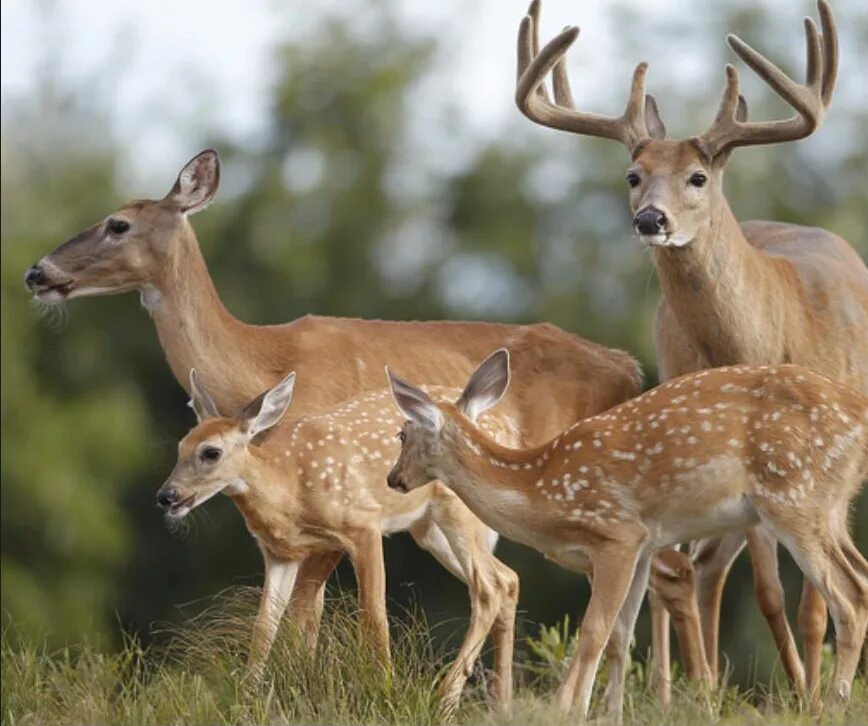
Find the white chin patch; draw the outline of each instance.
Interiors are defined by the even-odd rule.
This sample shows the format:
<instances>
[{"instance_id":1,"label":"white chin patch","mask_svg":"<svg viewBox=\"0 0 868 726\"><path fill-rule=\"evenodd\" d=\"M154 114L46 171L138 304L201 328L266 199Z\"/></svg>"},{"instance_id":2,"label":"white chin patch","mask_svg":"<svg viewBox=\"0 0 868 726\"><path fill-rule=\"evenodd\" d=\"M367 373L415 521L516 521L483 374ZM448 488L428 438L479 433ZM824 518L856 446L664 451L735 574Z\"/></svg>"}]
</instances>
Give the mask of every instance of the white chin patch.
<instances>
[{"instance_id":1,"label":"white chin patch","mask_svg":"<svg viewBox=\"0 0 868 726\"><path fill-rule=\"evenodd\" d=\"M46 290L48 291L38 292L35 294L35 298L40 302L52 305L62 303L66 298L62 293L56 290Z\"/></svg>"},{"instance_id":2,"label":"white chin patch","mask_svg":"<svg viewBox=\"0 0 868 726\"><path fill-rule=\"evenodd\" d=\"M640 237L644 242L650 246L661 247L683 247L689 244L692 240L689 236L658 234L656 235L647 235Z\"/></svg>"}]
</instances>

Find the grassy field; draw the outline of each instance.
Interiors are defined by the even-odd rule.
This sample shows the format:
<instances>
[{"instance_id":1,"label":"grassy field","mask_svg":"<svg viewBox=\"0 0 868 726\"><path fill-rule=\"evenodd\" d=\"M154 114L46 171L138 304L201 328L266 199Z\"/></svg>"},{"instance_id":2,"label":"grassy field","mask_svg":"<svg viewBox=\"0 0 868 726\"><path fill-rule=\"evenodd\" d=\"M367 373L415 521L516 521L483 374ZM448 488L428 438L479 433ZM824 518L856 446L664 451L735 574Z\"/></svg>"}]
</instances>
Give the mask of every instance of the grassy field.
<instances>
[{"instance_id":1,"label":"grassy field","mask_svg":"<svg viewBox=\"0 0 868 726\"><path fill-rule=\"evenodd\" d=\"M394 670L388 674L370 658L359 636L350 596L329 602L318 652L309 655L288 626L279 635L265 682L255 686L244 681L244 659L255 595L250 591L224 594L216 606L182 626L156 633L161 645L145 649L128 637L121 648L107 652L90 643L54 652L21 638L12 623L4 623L2 635L2 724L17 724L431 724L438 723L436 679L448 663L448 654L434 645L423 616L411 613L393 623ZM785 691L755 688L747 692L729 687L714 695L705 694L679 678L674 685L672 706L666 711L659 708L645 685L645 671L639 662L631 665L624 723L647 724L808 724L814 722ZM542 629L537 637L519 643L515 708L507 718L489 714L485 696L486 669L480 667L470 682L462 706L451 722L462 724L565 724L577 721L559 714L550 701L570 649L562 627ZM845 709L824 713L821 722L832 724L868 724L868 690L863 679L854 684L853 699Z\"/></svg>"}]
</instances>

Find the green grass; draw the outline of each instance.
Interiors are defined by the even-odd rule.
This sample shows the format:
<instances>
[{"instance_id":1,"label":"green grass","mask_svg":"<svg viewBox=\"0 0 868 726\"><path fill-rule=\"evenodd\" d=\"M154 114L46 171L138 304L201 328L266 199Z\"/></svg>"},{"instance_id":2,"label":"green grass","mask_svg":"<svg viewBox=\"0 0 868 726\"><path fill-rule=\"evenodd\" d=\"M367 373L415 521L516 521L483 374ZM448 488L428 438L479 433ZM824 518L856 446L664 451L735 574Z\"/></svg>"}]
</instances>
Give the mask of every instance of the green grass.
<instances>
[{"instance_id":1,"label":"green grass","mask_svg":"<svg viewBox=\"0 0 868 726\"><path fill-rule=\"evenodd\" d=\"M423 616L412 612L393 623L393 671L387 672L374 660L360 638L352 598L345 596L329 602L317 653L309 654L289 625L283 627L274 648L265 682L255 686L244 680L244 659L255 602L252 591L226 593L213 608L182 626L157 633L158 646L143 648L134 639L126 638L121 648L108 651L88 643L55 651L22 638L12 623L4 622L2 640L2 724L18 724L437 724L436 680L448 664L450 654L434 644ZM677 677L670 709L662 711L646 688L644 667L637 663L631 665L625 709L625 724L810 724L812 720L785 691L725 689L711 697ZM552 694L572 646L563 626L540 629L538 636L518 644L516 701L510 717L491 715L485 699L486 672L481 667L473 677L453 722L461 724L569 724L578 719L561 715L552 704ZM843 710L825 713L821 721L832 724L868 724L868 691L863 680L856 682L851 703ZM606 680L601 674L598 691Z\"/></svg>"}]
</instances>

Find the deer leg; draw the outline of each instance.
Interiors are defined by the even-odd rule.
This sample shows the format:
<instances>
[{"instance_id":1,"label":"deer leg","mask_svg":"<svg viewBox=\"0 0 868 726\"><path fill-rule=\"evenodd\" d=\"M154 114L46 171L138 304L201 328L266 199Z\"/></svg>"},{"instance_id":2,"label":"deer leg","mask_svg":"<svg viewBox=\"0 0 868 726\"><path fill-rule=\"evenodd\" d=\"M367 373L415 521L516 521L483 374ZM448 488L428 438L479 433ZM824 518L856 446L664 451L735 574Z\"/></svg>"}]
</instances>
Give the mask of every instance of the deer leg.
<instances>
[{"instance_id":1,"label":"deer leg","mask_svg":"<svg viewBox=\"0 0 868 726\"><path fill-rule=\"evenodd\" d=\"M703 680L709 688L713 683L705 652L698 606L695 597L694 571L688 555L674 550L663 550L652 560L650 592L666 592L666 601L672 616L687 677L692 680Z\"/></svg>"},{"instance_id":2,"label":"deer leg","mask_svg":"<svg viewBox=\"0 0 868 726\"><path fill-rule=\"evenodd\" d=\"M284 562L272 559L266 555L265 560L266 565L265 580L258 611L254 624L252 638L248 658L248 673L257 680L261 675L280 622L290 597L299 567L299 562Z\"/></svg>"},{"instance_id":3,"label":"deer leg","mask_svg":"<svg viewBox=\"0 0 868 726\"><path fill-rule=\"evenodd\" d=\"M361 625L366 638L384 664L388 666L390 662L390 648L388 623L386 611L386 583L381 531L377 529L363 529L353 537L353 549L351 553L358 586Z\"/></svg>"},{"instance_id":4,"label":"deer leg","mask_svg":"<svg viewBox=\"0 0 868 726\"><path fill-rule=\"evenodd\" d=\"M704 646L713 684L719 681L719 629L720 613L724 584L732 564L745 545L745 535L741 532L731 532L719 538L709 538L700 540L691 544L691 557L696 574L697 598L703 633Z\"/></svg>"},{"instance_id":5,"label":"deer leg","mask_svg":"<svg viewBox=\"0 0 868 726\"><path fill-rule=\"evenodd\" d=\"M670 617L665 605L659 595L651 590L648 597L652 624L652 657L651 686L662 706L668 706L671 700L671 677L670 626Z\"/></svg>"},{"instance_id":6,"label":"deer leg","mask_svg":"<svg viewBox=\"0 0 868 726\"><path fill-rule=\"evenodd\" d=\"M332 551L313 554L304 559L301 563L289 603L288 616L311 650L316 648L324 601L325 584L343 555L341 551Z\"/></svg>"},{"instance_id":7,"label":"deer leg","mask_svg":"<svg viewBox=\"0 0 868 726\"><path fill-rule=\"evenodd\" d=\"M488 532L478 520L469 519L469 512L450 491L438 488L428 517L414 524L410 532L419 545L433 554L444 567L468 585L471 602L471 617L467 632L458 654L440 684L441 712L447 716L457 708L461 693L489 632L493 636L495 677L492 693L493 706L500 712L508 711L511 703L515 613L518 595L518 576L490 553Z\"/></svg>"},{"instance_id":8,"label":"deer leg","mask_svg":"<svg viewBox=\"0 0 868 726\"><path fill-rule=\"evenodd\" d=\"M786 616L783 590L778 571L777 542L765 528L752 528L746 533L753 571L756 597L761 611L770 626L786 674L792 686L801 695L805 695L805 672ZM820 605L825 609L821 600Z\"/></svg>"},{"instance_id":9,"label":"deer leg","mask_svg":"<svg viewBox=\"0 0 868 726\"><path fill-rule=\"evenodd\" d=\"M860 656L868 620L868 583L856 573L844 553L851 551L852 543L848 534L839 532L837 539L829 532L825 517L822 513L812 522L807 522L805 527L793 528L785 532L779 527L776 532L808 579L825 600L835 627L837 652L831 687L835 700L844 701L849 698L852 682Z\"/></svg>"},{"instance_id":10,"label":"deer leg","mask_svg":"<svg viewBox=\"0 0 868 726\"><path fill-rule=\"evenodd\" d=\"M624 691L629 648L639 611L647 588L651 557L650 552L643 552L638 559L628 592L616 620L605 651L608 671L608 682L605 695L607 716L620 724L623 717L623 709Z\"/></svg>"},{"instance_id":11,"label":"deer leg","mask_svg":"<svg viewBox=\"0 0 868 726\"><path fill-rule=\"evenodd\" d=\"M607 542L591 552L594 574L591 598L582 621L577 652L570 665L565 679L558 691L557 700L562 711L569 712L574 702L578 705L580 718L587 718L595 675L604 648L609 640L615 620L623 605L633 578L644 535L633 542Z\"/></svg>"},{"instance_id":12,"label":"deer leg","mask_svg":"<svg viewBox=\"0 0 868 726\"><path fill-rule=\"evenodd\" d=\"M805 685L809 699L815 707L819 704L822 654L823 643L827 627L827 608L823 598L809 580L804 579L798 614L798 627L802 638L805 664Z\"/></svg>"}]
</instances>

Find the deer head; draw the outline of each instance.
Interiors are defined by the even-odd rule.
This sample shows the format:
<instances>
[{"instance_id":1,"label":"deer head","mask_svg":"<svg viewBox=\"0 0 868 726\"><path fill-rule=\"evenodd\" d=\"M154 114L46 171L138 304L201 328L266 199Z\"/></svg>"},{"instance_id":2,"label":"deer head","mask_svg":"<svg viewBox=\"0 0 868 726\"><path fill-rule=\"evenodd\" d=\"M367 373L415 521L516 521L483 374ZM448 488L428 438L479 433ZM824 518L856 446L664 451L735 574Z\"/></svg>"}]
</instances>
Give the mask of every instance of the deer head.
<instances>
[{"instance_id":1,"label":"deer head","mask_svg":"<svg viewBox=\"0 0 868 726\"><path fill-rule=\"evenodd\" d=\"M43 302L56 303L72 298L117 293L159 284L159 277L180 237L190 229L186 217L203 209L212 201L219 185L219 158L214 150L205 150L188 162L183 168L170 192L161 200L140 200L127 203L96 224L78 234L32 266L25 274L25 283L33 295Z\"/></svg>"},{"instance_id":2,"label":"deer head","mask_svg":"<svg viewBox=\"0 0 868 726\"><path fill-rule=\"evenodd\" d=\"M402 447L399 458L386 479L390 488L406 492L422 486L436 479L447 480L444 471L449 464L459 430L450 420L449 414L463 416L474 422L483 413L498 403L506 392L510 379L508 350L499 349L485 360L475 371L455 404L437 404L420 388L396 376L387 368L387 375L395 403L407 420L398 435Z\"/></svg>"},{"instance_id":3,"label":"deer head","mask_svg":"<svg viewBox=\"0 0 868 726\"><path fill-rule=\"evenodd\" d=\"M629 150L633 162L627 172L634 231L646 244L665 247L685 247L706 231L725 202L722 191L722 172L732 150L740 146L776 143L804 138L814 132L822 123L834 90L838 60L837 32L831 9L826 0L817 0L822 34L810 18L804 18L807 41L807 76L804 86L793 81L771 62L733 34L726 37L730 48L797 112L787 120L748 123L746 101L739 94L738 74L734 66L726 65L726 86L718 112L710 128L701 135L681 140L668 140L655 99L644 91L647 63L640 63L635 70L626 109L620 117L610 117L576 110L565 66L565 53L579 35L579 29L570 26L539 50L538 31L540 2L534 0L520 26L518 42L518 76L515 100L524 115L539 124L566 131L618 141ZM551 71L554 101L550 97L543 82Z\"/></svg>"},{"instance_id":4,"label":"deer head","mask_svg":"<svg viewBox=\"0 0 868 726\"><path fill-rule=\"evenodd\" d=\"M250 402L237 418L219 417L216 405L197 377L195 370L190 371L191 407L196 414L199 423L179 443L177 461L172 472L157 494L158 505L172 518L184 517L197 506L224 490L230 493L241 493L246 490L251 461L253 440L260 434L272 428L281 421L292 399L296 373L290 373L279 383Z\"/></svg>"}]
</instances>

